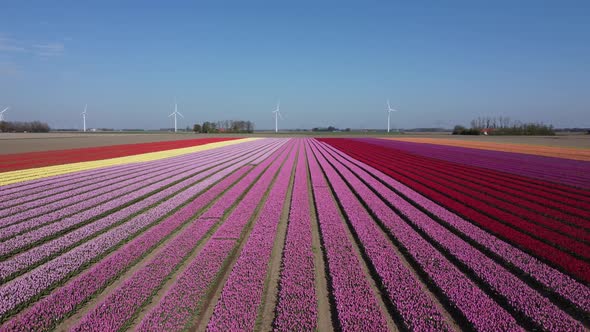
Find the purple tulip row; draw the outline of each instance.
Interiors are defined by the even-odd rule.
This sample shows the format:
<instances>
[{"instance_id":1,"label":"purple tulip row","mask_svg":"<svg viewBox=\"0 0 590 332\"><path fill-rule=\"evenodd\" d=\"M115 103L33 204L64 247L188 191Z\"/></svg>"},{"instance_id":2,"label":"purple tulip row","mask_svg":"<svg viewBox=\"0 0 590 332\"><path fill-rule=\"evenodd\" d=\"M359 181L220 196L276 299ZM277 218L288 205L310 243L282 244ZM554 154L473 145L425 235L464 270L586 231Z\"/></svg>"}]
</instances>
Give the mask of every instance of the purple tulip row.
<instances>
[{"instance_id":1,"label":"purple tulip row","mask_svg":"<svg viewBox=\"0 0 590 332\"><path fill-rule=\"evenodd\" d=\"M219 200L207 213L201 216L200 220L213 222L219 219L225 210L238 199L250 184L254 183L225 221L215 232L199 253L178 276L175 282L157 305L143 319L138 329L140 331L171 330L181 330L186 327L197 310L212 282L218 275L227 257L237 245L239 237L271 183L282 162L286 158L287 148L274 154L254 168L241 182L225 194L233 199ZM227 235L237 233L236 236L231 237Z\"/></svg>"},{"instance_id":2,"label":"purple tulip row","mask_svg":"<svg viewBox=\"0 0 590 332\"><path fill-rule=\"evenodd\" d=\"M56 208L72 202L67 198L76 197L80 200L91 198L100 194L106 190L113 190L125 185L125 181L133 182L133 180L145 175L153 176L165 172L172 172L183 165L189 165L197 160L201 163L206 159L213 161L220 157L218 151L218 155L201 156L198 160L194 156L182 162L178 161L171 163L168 161L159 165L143 165L143 167L136 167L123 172L112 171L106 174L93 180L95 183L86 183L76 188L68 188L64 191L64 187L59 187L55 189L46 188L43 192L28 196L24 199L20 198L21 203L2 210L0 210L0 217L2 218L23 211L51 204Z\"/></svg>"},{"instance_id":3,"label":"purple tulip row","mask_svg":"<svg viewBox=\"0 0 590 332\"><path fill-rule=\"evenodd\" d=\"M203 236L217 223L218 219L205 219L201 217L193 222L174 238L167 242L166 246L144 266L127 279L104 300L90 311L86 316L82 318L73 330L78 331L84 331L97 330L101 331L113 329L118 330L124 327L137 311L161 286L164 281L176 268L195 248ZM249 186L250 182L241 180L237 185L239 192L234 196L225 195L214 205L229 207L227 203L235 201L244 190Z\"/></svg>"},{"instance_id":4,"label":"purple tulip row","mask_svg":"<svg viewBox=\"0 0 590 332\"><path fill-rule=\"evenodd\" d=\"M590 312L590 288L574 280L568 276L550 267L533 257L470 223L428 199L392 178L384 174L378 170L340 152L325 144L324 147L345 160L347 165L356 167L355 170L364 170L367 174L371 174L401 193L420 206L438 217L442 222L456 230L471 240L479 244L505 261L528 275L546 288L585 312ZM372 179L369 177L364 177L368 181Z\"/></svg>"},{"instance_id":5,"label":"purple tulip row","mask_svg":"<svg viewBox=\"0 0 590 332\"><path fill-rule=\"evenodd\" d=\"M368 258L376 271L389 299L401 318L404 327L410 330L433 331L447 331L452 330L445 321L443 314L438 310L432 299L425 293L415 275L405 266L389 240L374 221L342 179L328 162L330 158L320 154L318 149L315 145L312 149L332 186L338 199L343 207L343 211L347 216ZM345 178L350 181L348 173ZM344 171L337 166L338 171Z\"/></svg>"},{"instance_id":6,"label":"purple tulip row","mask_svg":"<svg viewBox=\"0 0 590 332\"><path fill-rule=\"evenodd\" d=\"M5 299L0 302L0 317L51 287L63 279L67 277L86 264L90 263L119 243L133 236L167 214L174 209L207 187L227 174L225 172L206 179L187 189L148 211L133 218L127 222L91 240L19 277L0 286L0 299ZM229 171L237 169L238 165L234 165Z\"/></svg>"},{"instance_id":7,"label":"purple tulip row","mask_svg":"<svg viewBox=\"0 0 590 332\"><path fill-rule=\"evenodd\" d=\"M51 201L51 196L41 201L45 204L34 209L21 212L0 219L0 224L3 226L13 225L2 229L2 238L6 238L33 227L37 227L46 223L60 219L96 205L113 199L118 196L122 196L137 189L178 174L182 174L190 171L197 172L207 168L209 163L231 155L237 153L237 150L225 151L224 156L204 158L193 157L193 159L177 165L170 162L166 164L166 166L129 179L125 181L120 181L110 185L101 187L100 189L46 204L45 203Z\"/></svg>"},{"instance_id":8,"label":"purple tulip row","mask_svg":"<svg viewBox=\"0 0 590 332\"><path fill-rule=\"evenodd\" d=\"M210 174L213 170L208 170L204 172L198 173L197 169L206 169L207 165L193 170L189 168L184 172L169 178L164 178L160 181L142 188L137 188L123 199L117 199L108 201L92 208L63 219L56 223L52 223L36 229L32 231L15 236L4 242L0 243L0 255L6 255L22 249L44 239L50 238L66 230L77 226L85 221L109 212L124 204L131 202L145 196L158 192L163 187L180 180L195 173L197 178L202 178ZM122 210L117 211L115 216L119 221L122 218L140 210L139 207L145 207L147 203L154 200L145 199ZM226 167L223 162L216 166L219 168ZM136 186L132 186L124 189L131 189ZM182 184L187 185L186 181Z\"/></svg>"},{"instance_id":9,"label":"purple tulip row","mask_svg":"<svg viewBox=\"0 0 590 332\"><path fill-rule=\"evenodd\" d=\"M335 304L337 323L342 331L388 331L385 313L381 311L378 301L364 272L360 261L348 237L341 215L320 167L314 158L309 145L306 143L306 151L312 183L314 198L319 222L319 226L327 262L329 282L332 297Z\"/></svg>"},{"instance_id":10,"label":"purple tulip row","mask_svg":"<svg viewBox=\"0 0 590 332\"><path fill-rule=\"evenodd\" d=\"M244 172L251 168L247 166L224 180L227 174L256 157L255 155L240 164L232 167L227 172L223 171L217 176L208 178L193 192L191 196L204 189L216 181L223 180L196 198L193 202L148 230L125 245L87 271L78 276L73 280L10 321L8 326L14 326L13 330L19 330L24 326L34 323L38 326L48 328L66 316L78 306L103 287L138 258L177 228L187 219L177 218L183 215L191 214L205 206L214 199ZM11 298L11 301L0 301L0 317L6 317L7 308L14 308L25 301L35 296L28 288L34 287L37 293L43 292L46 288L62 279L64 275L70 274L82 264L108 249L104 238L106 234L83 245L32 271L28 274L12 281L0 287L0 293L6 298ZM135 218L115 231L106 240L114 238L123 238L130 232L122 227L142 218ZM171 199L155 209L162 217L175 206L167 203L175 199ZM47 280L40 271L51 274L53 280ZM147 222L152 222L160 216L152 216ZM35 284L34 280L41 281L42 285ZM64 299L69 299L64 307ZM79 254L72 257L71 252ZM77 296L70 297L73 293ZM119 236L123 232L127 233ZM11 290L13 294L9 295Z\"/></svg>"},{"instance_id":11,"label":"purple tulip row","mask_svg":"<svg viewBox=\"0 0 590 332\"><path fill-rule=\"evenodd\" d=\"M99 184L104 181L110 180L133 172L138 169L141 169L143 165L140 163L135 163L133 164L126 164L127 168L120 170L110 170L103 168L98 168L102 171L95 176L89 175L88 174L86 179L82 179L79 181L69 179L51 183L49 182L29 190L23 189L14 193L5 195L6 199L2 202L0 202L0 208L4 215L4 210L8 209L26 202L36 201L47 197L59 194L63 194L88 187L95 184ZM48 194L47 190L51 190L51 194Z\"/></svg>"},{"instance_id":12,"label":"purple tulip row","mask_svg":"<svg viewBox=\"0 0 590 332\"><path fill-rule=\"evenodd\" d=\"M296 168L289 216L289 220L283 253L276 312L276 316L273 323L273 330L278 331L314 331L317 327L317 299L315 289L315 276L314 259L312 249L312 241L311 214L308 190L307 163L304 151L300 150Z\"/></svg>"},{"instance_id":13,"label":"purple tulip row","mask_svg":"<svg viewBox=\"0 0 590 332\"><path fill-rule=\"evenodd\" d=\"M190 154L169 158L139 163L134 163L118 165L64 174L23 182L6 185L0 188L0 193L8 199L22 198L26 198L30 195L43 192L47 188L52 189L56 189L60 187L76 188L90 183L94 183L96 178L106 175L112 172L116 174L130 170L140 168L147 166L157 166L163 163L170 161L182 162L192 158L196 155L209 155L217 152L215 148Z\"/></svg>"},{"instance_id":14,"label":"purple tulip row","mask_svg":"<svg viewBox=\"0 0 590 332\"><path fill-rule=\"evenodd\" d=\"M208 325L207 330L212 331L253 330L261 302L270 259L276 236L276 232L282 213L297 151L295 147L289 154L287 159L280 171L277 178L246 242L225 284Z\"/></svg>"},{"instance_id":15,"label":"purple tulip row","mask_svg":"<svg viewBox=\"0 0 590 332\"><path fill-rule=\"evenodd\" d=\"M494 293L499 294L507 299L508 304L512 309L536 324L545 330L557 330L582 331L584 326L559 309L547 299L525 284L521 280L458 237L453 234L397 195L367 173L353 166L357 176L364 179L390 203L409 219L412 223L457 260L469 268L476 276L490 287ZM385 208L378 202L379 198L376 196L349 171L329 156L330 160L355 189L360 194L367 205L383 220L389 220L390 216L385 212ZM344 163L349 164L341 158L335 157Z\"/></svg>"},{"instance_id":16,"label":"purple tulip row","mask_svg":"<svg viewBox=\"0 0 590 332\"><path fill-rule=\"evenodd\" d=\"M520 328L512 316L490 298L440 253L422 238L364 185L352 177L351 182L354 191L358 194L401 245L411 254L413 258L430 278L433 284L437 286L444 295L476 330L489 330L493 329L510 330L519 330Z\"/></svg>"},{"instance_id":17,"label":"purple tulip row","mask_svg":"<svg viewBox=\"0 0 590 332\"><path fill-rule=\"evenodd\" d=\"M590 175L587 171L588 167L587 162L582 161L548 157L525 154L458 147L387 140L377 139L362 139L376 145L392 147L420 155L454 162L527 176L590 189Z\"/></svg>"},{"instance_id":18,"label":"purple tulip row","mask_svg":"<svg viewBox=\"0 0 590 332\"><path fill-rule=\"evenodd\" d=\"M126 218L150 206L159 202L168 196L206 177L227 166L223 163L217 166L197 174L172 186L158 192L142 200L117 211L93 222L43 244L35 247L21 254L12 257L4 261L0 262L0 280L4 280L18 272L35 265L49 257L58 253L106 229L115 225ZM229 168L213 176L217 177L223 175L233 168ZM248 160L253 159L249 156Z\"/></svg>"},{"instance_id":19,"label":"purple tulip row","mask_svg":"<svg viewBox=\"0 0 590 332\"><path fill-rule=\"evenodd\" d=\"M181 216L189 216L205 206L250 168L244 167L223 180L180 210L174 214L123 246L112 255L107 257L66 284L7 322L3 328L7 331L48 330L52 328L63 319L71 314L91 297L105 287L120 274L124 272L128 267L155 247L159 243L182 225L187 220Z\"/></svg>"}]
</instances>

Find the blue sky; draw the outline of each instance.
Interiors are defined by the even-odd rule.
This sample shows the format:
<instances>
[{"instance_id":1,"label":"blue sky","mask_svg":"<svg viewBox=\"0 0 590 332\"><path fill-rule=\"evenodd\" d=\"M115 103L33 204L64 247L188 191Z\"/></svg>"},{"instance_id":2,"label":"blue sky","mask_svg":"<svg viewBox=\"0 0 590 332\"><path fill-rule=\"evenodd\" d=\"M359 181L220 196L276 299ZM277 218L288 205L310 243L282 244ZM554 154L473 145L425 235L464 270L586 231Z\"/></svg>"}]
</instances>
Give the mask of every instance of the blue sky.
<instances>
[{"instance_id":1,"label":"blue sky","mask_svg":"<svg viewBox=\"0 0 590 332\"><path fill-rule=\"evenodd\" d=\"M590 1L584 1L261 1L94 1L92 5L85 1L1 1L0 9L0 106L12 106L5 116L9 120L43 120L55 127L81 128L81 111L88 102L88 127L138 128L170 127L173 123L167 116L172 110L175 95L184 118L181 126L206 120L250 119L261 129L274 127L271 111L279 97L285 118L280 127L295 128L334 125L338 127L367 128L386 128L385 98L400 111L392 116L392 126L402 128L462 125L479 116L506 116L523 121L542 121L559 127L590 126Z\"/></svg>"}]
</instances>

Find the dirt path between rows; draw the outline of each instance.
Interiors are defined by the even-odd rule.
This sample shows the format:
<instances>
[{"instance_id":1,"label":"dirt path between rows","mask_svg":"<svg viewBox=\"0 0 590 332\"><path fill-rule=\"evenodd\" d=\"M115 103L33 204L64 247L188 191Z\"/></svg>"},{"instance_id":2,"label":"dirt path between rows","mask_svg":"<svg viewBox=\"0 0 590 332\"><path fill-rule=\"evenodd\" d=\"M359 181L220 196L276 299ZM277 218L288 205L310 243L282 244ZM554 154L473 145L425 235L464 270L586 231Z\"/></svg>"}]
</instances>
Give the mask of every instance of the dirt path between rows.
<instances>
[{"instance_id":1,"label":"dirt path between rows","mask_svg":"<svg viewBox=\"0 0 590 332\"><path fill-rule=\"evenodd\" d=\"M294 165L292 170L283 208L277 229L274 245L272 250L271 257L261 303L256 326L254 331L271 331L275 315L275 309L278 298L278 288L280 276L282 259L285 243L292 197L294 182L295 172L298 158L302 158L300 150L294 161Z\"/></svg>"}]
</instances>

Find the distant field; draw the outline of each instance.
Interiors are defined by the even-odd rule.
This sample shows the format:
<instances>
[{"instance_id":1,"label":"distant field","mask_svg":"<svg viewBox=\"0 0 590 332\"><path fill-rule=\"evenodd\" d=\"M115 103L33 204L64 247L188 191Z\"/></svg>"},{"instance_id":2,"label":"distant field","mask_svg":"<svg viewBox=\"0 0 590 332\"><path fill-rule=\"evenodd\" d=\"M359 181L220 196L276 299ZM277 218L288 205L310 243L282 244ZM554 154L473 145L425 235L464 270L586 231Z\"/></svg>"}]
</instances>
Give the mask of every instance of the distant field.
<instances>
[{"instance_id":1,"label":"distant field","mask_svg":"<svg viewBox=\"0 0 590 332\"><path fill-rule=\"evenodd\" d=\"M177 134L154 132L138 133L130 132L128 133L50 133L38 134L28 133L24 134L0 133L0 154L7 154L81 148L128 144L182 140L207 137L333 137L410 137L439 138L479 142L513 143L557 147L569 147L590 149L590 135L566 135L529 137L525 136L454 136L449 133L413 133L401 134L393 133L389 135L378 133L347 133L343 132L333 133L289 132L276 134L272 132L260 132L249 135L217 134L203 134L181 133Z\"/></svg>"},{"instance_id":2,"label":"distant field","mask_svg":"<svg viewBox=\"0 0 590 332\"><path fill-rule=\"evenodd\" d=\"M0 184L0 331L482 331L588 331L590 319L590 162L571 159L370 137L272 138L225 139L218 136L204 139L30 153L0 157ZM44 139L71 141L112 140L129 144L128 139L193 138L198 135L126 135L104 134ZM15 138L17 142L45 141ZM583 155L585 149L568 149ZM544 147L548 151L568 150Z\"/></svg>"}]
</instances>

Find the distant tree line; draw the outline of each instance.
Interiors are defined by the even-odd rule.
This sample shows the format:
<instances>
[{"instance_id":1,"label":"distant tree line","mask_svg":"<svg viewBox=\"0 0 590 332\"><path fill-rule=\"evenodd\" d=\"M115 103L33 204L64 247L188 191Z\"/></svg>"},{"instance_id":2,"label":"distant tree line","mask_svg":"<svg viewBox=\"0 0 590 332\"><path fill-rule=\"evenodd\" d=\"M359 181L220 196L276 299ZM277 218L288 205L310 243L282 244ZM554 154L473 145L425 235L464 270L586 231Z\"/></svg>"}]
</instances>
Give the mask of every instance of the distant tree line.
<instances>
[{"instance_id":1,"label":"distant tree line","mask_svg":"<svg viewBox=\"0 0 590 332\"><path fill-rule=\"evenodd\" d=\"M513 121L507 117L479 117L471 121L471 128L467 128L459 125L455 126L453 131L453 135L478 135L482 134L493 135L549 135L547 136L556 135L553 126L540 123L532 123L534 122L525 123L518 121Z\"/></svg>"},{"instance_id":2,"label":"distant tree line","mask_svg":"<svg viewBox=\"0 0 590 332\"><path fill-rule=\"evenodd\" d=\"M200 124L196 123L193 127L193 131L196 133L253 133L255 127L254 123L250 121L238 120L222 120L224 121L211 122L207 121Z\"/></svg>"},{"instance_id":3,"label":"distant tree line","mask_svg":"<svg viewBox=\"0 0 590 332\"><path fill-rule=\"evenodd\" d=\"M329 126L327 127L316 127L312 128L312 131L315 132L328 132L341 131L350 132L351 130L352 129L348 128L342 130L333 126Z\"/></svg>"},{"instance_id":4,"label":"distant tree line","mask_svg":"<svg viewBox=\"0 0 590 332\"><path fill-rule=\"evenodd\" d=\"M48 124L39 121L25 122L14 122L0 121L0 132L49 132L50 128Z\"/></svg>"}]
</instances>

